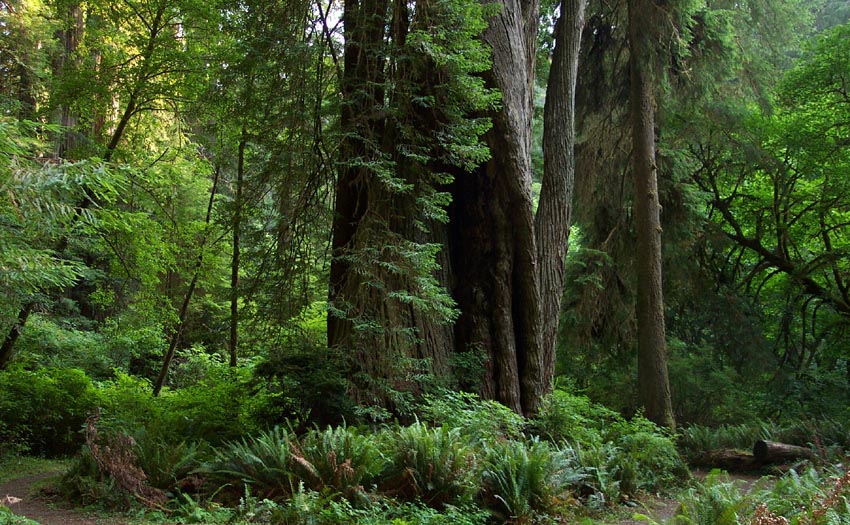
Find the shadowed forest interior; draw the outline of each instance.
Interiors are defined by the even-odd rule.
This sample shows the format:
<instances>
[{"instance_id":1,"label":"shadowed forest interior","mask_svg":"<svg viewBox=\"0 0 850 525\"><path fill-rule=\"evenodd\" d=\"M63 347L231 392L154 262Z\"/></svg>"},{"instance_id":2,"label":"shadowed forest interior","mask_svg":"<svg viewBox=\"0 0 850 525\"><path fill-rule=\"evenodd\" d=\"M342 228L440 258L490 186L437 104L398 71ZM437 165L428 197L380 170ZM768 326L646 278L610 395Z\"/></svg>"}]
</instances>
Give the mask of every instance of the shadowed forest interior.
<instances>
[{"instance_id":1,"label":"shadowed forest interior","mask_svg":"<svg viewBox=\"0 0 850 525\"><path fill-rule=\"evenodd\" d=\"M164 523L557 523L849 523L850 365L850 0L15 0L0 4L0 473L24 457L60 461L64 473L48 485L65 500ZM748 493L719 473L692 476L690 468L767 475ZM653 514L651 502L672 495L681 504L673 517ZM0 520L22 520L0 499Z\"/></svg>"}]
</instances>

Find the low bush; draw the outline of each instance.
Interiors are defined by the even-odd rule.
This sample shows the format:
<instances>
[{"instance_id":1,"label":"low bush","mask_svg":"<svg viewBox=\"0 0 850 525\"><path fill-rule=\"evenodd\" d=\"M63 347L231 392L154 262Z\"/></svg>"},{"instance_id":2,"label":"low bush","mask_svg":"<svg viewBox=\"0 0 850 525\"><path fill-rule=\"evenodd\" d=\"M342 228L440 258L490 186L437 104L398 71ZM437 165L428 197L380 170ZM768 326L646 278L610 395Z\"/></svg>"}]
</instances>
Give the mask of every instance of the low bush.
<instances>
[{"instance_id":1,"label":"low bush","mask_svg":"<svg viewBox=\"0 0 850 525\"><path fill-rule=\"evenodd\" d=\"M623 420L618 414L598 404L591 402L587 397L572 394L563 390L556 390L544 400L538 413L529 422L529 428L531 432L553 443L566 442L577 445L585 445L597 443L605 440L605 433L614 423Z\"/></svg>"},{"instance_id":2,"label":"low bush","mask_svg":"<svg viewBox=\"0 0 850 525\"><path fill-rule=\"evenodd\" d=\"M365 436L358 433L355 429L344 426L334 428L330 427L323 431L315 429L307 433L301 441L295 459L304 461L295 464L295 468L301 467L303 481L311 483L313 489L330 491L341 494L349 499L362 498L366 488L377 481L387 464L387 460L378 447L373 436Z\"/></svg>"},{"instance_id":3,"label":"low bush","mask_svg":"<svg viewBox=\"0 0 850 525\"><path fill-rule=\"evenodd\" d=\"M731 480L723 473L714 471L702 482L696 484L681 497L681 505L672 522L677 525L783 525L850 525L850 473L841 465L820 469L808 467L800 471L791 470L779 478L764 484L758 484L747 493L742 492L739 484Z\"/></svg>"},{"instance_id":4,"label":"low bush","mask_svg":"<svg viewBox=\"0 0 850 525\"><path fill-rule=\"evenodd\" d=\"M213 451L213 458L202 466L201 472L222 486L238 482L237 496L244 494L246 489L263 498L273 499L292 494L295 477L292 470L292 445L294 437L280 427L276 427L269 431L263 431L252 437L227 443Z\"/></svg>"},{"instance_id":5,"label":"low bush","mask_svg":"<svg viewBox=\"0 0 850 525\"><path fill-rule=\"evenodd\" d=\"M475 394L460 392L444 391L439 394L425 394L420 412L422 420L436 426L445 426L458 429L474 443L478 443L500 439L519 439L527 421L502 404L492 400L482 400Z\"/></svg>"},{"instance_id":6,"label":"low bush","mask_svg":"<svg viewBox=\"0 0 850 525\"><path fill-rule=\"evenodd\" d=\"M270 523L276 523L286 525L465 525L484 525L488 523L489 513L471 504L458 507L449 505L444 509L440 510L414 502L401 502L391 499L381 499L367 508L357 508L346 500L336 500L314 491L298 491L288 502L270 509L266 508L262 511Z\"/></svg>"},{"instance_id":7,"label":"low bush","mask_svg":"<svg viewBox=\"0 0 850 525\"><path fill-rule=\"evenodd\" d=\"M487 447L485 465L482 476L484 498L497 516L523 523L528 522L537 514L551 511L568 489L578 487L578 483L585 478L584 469L579 465L576 453L569 447L555 449L547 443L534 439L527 443L520 441L507 441L497 442Z\"/></svg>"},{"instance_id":8,"label":"low bush","mask_svg":"<svg viewBox=\"0 0 850 525\"><path fill-rule=\"evenodd\" d=\"M462 435L459 428L440 427L432 429L423 423L418 422L407 427L399 427L392 431L386 431L383 437L391 462L387 470L383 488L389 493L410 500L419 499L427 505L436 508L443 508L448 505L462 505L470 503L477 490L477 467L475 454Z\"/></svg>"},{"instance_id":9,"label":"low bush","mask_svg":"<svg viewBox=\"0 0 850 525\"><path fill-rule=\"evenodd\" d=\"M617 442L617 451L611 459L610 469L614 471L621 492L630 496L642 491L652 492L670 490L679 485L690 475L672 439L657 430L653 432L644 430L624 435Z\"/></svg>"},{"instance_id":10,"label":"low bush","mask_svg":"<svg viewBox=\"0 0 850 525\"><path fill-rule=\"evenodd\" d=\"M81 431L86 418L99 403L99 396L91 381L82 370L74 369L44 368L28 370L18 366L13 366L0 373L0 442L5 447L15 446L18 451L25 450L35 455L58 456L74 454L85 440Z\"/></svg>"}]
</instances>

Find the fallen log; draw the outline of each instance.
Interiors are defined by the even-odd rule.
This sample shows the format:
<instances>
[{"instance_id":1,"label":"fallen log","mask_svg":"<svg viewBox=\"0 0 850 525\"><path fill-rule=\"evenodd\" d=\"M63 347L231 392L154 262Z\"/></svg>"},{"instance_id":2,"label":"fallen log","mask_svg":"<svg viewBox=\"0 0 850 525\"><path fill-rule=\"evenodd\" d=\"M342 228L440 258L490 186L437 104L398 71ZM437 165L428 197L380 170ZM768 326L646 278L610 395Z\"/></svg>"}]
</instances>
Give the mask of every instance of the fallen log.
<instances>
[{"instance_id":1,"label":"fallen log","mask_svg":"<svg viewBox=\"0 0 850 525\"><path fill-rule=\"evenodd\" d=\"M693 466L714 469L718 469L725 470L729 472L744 472L758 470L761 465L754 457L751 453L734 449L717 449L705 451L693 458L690 462Z\"/></svg>"},{"instance_id":2,"label":"fallen log","mask_svg":"<svg viewBox=\"0 0 850 525\"><path fill-rule=\"evenodd\" d=\"M813 452L810 448L770 441L760 440L755 443L753 450L753 456L759 463L780 463L805 459L811 459L813 456Z\"/></svg>"}]
</instances>

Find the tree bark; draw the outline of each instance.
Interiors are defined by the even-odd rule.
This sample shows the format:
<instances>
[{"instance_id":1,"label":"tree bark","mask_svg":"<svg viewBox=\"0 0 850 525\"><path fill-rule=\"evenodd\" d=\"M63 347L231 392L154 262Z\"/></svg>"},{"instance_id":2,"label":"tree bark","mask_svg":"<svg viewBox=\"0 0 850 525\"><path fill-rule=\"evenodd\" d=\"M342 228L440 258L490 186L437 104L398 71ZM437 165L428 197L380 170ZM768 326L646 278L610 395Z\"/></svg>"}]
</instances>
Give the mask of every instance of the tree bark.
<instances>
[{"instance_id":1,"label":"tree bark","mask_svg":"<svg viewBox=\"0 0 850 525\"><path fill-rule=\"evenodd\" d=\"M198 283L203 265L205 244L208 238L204 237L201 241L193 275L184 297L178 317L178 323L163 359L162 365L153 389L153 396L158 396L164 386L171 363L184 331L188 314L188 308ZM205 224L208 228L211 223L213 207L218 188L220 170L216 168L205 218Z\"/></svg>"},{"instance_id":2,"label":"tree bark","mask_svg":"<svg viewBox=\"0 0 850 525\"><path fill-rule=\"evenodd\" d=\"M22 329L35 306L35 302L28 302L20 310L15 323L10 329L6 336L0 349L0 370L5 370L11 360L15 343L19 337Z\"/></svg>"},{"instance_id":3,"label":"tree bark","mask_svg":"<svg viewBox=\"0 0 850 525\"><path fill-rule=\"evenodd\" d=\"M453 270L457 275L455 297L462 313L456 328L458 349L479 348L487 352L487 369L480 393L484 398L497 400L519 413L533 413L548 384L543 375L541 300L537 279L537 250L534 228L530 157L533 108L534 63L539 6L536 1L507 0L490 22L482 37L492 50L493 66L486 76L488 83L502 93L502 108L492 116L493 126L485 138L492 155L491 160L474 173L460 176L454 187L450 216L452 244Z\"/></svg>"},{"instance_id":4,"label":"tree bark","mask_svg":"<svg viewBox=\"0 0 850 525\"><path fill-rule=\"evenodd\" d=\"M786 461L795 461L805 459L810 459L814 456L813 451L809 448L777 442L760 440L754 444L753 451L753 455L756 460L762 463L778 463Z\"/></svg>"},{"instance_id":5,"label":"tree bark","mask_svg":"<svg viewBox=\"0 0 850 525\"><path fill-rule=\"evenodd\" d=\"M329 295L333 309L344 309L344 315L331 315L328 322L328 345L350 348L361 372L381 374L382 359L391 359L399 351L391 337L375 341L376 348L368 349L354 338L352 319L370 309L383 323L414 327L418 340L402 353L431 359L437 376L447 370L448 353L481 352L487 367L478 388L483 398L498 400L519 413L533 414L550 386L554 375L555 347L569 225L575 137L573 119L578 50L583 22L584 1L570 0L562 7L550 100L547 104L547 169L539 214L535 219L532 195L531 144L534 77L539 5L537 0L508 0L491 20L482 37L492 50L492 69L484 75L487 85L502 92L502 106L490 114L493 126L484 138L493 158L470 173L460 173L448 189L452 195L448 226L433 225L423 239L411 225L409 197L389 194L376 183L370 167L384 156L393 160L393 169L407 177L406 181L418 185L416 163L405 164L404 155L396 155L396 130L387 116L384 97L385 31L392 31L392 42L403 45L408 14L405 5L372 0L348 0L345 5L346 39L342 120L342 167L337 185ZM451 290L461 314L451 333L445 326L410 309L398 309L385 292L369 285L355 267L353 254L376 241L369 237L384 226L401 239L441 244L439 282ZM429 82L428 72L408 70L407 62L391 68L393 76L408 82ZM404 108L414 113L412 121L425 127L440 125L440 114L418 115L416 109ZM417 17L429 7L417 4ZM405 287L391 278L382 282ZM391 23L386 19L392 6Z\"/></svg>"},{"instance_id":6,"label":"tree bark","mask_svg":"<svg viewBox=\"0 0 850 525\"><path fill-rule=\"evenodd\" d=\"M585 16L586 0L561 0L561 13L555 28L555 44L547 87L544 120L543 148L544 152L544 174L535 225L538 253L539 283L542 300L543 333L542 337L543 371L544 380L549 383L555 374L557 337L564 281L564 267L568 246L572 212L573 191L575 178L575 98L580 46Z\"/></svg>"},{"instance_id":7,"label":"tree bark","mask_svg":"<svg viewBox=\"0 0 850 525\"><path fill-rule=\"evenodd\" d=\"M245 149L247 145L247 131L243 123L238 150L234 209L232 223L232 248L230 294L230 323L229 346L230 360L228 364L232 367L236 367L238 354L239 296L240 244L240 237L243 197Z\"/></svg>"},{"instance_id":8,"label":"tree bark","mask_svg":"<svg viewBox=\"0 0 850 525\"><path fill-rule=\"evenodd\" d=\"M667 354L662 284L660 207L658 189L655 142L655 106L652 80L652 61L650 39L652 24L652 14L657 8L653 0L629 0L630 96L629 94L633 144L634 219L636 235L637 304L638 338L638 394L648 419L663 427L675 428L667 368Z\"/></svg>"}]
</instances>

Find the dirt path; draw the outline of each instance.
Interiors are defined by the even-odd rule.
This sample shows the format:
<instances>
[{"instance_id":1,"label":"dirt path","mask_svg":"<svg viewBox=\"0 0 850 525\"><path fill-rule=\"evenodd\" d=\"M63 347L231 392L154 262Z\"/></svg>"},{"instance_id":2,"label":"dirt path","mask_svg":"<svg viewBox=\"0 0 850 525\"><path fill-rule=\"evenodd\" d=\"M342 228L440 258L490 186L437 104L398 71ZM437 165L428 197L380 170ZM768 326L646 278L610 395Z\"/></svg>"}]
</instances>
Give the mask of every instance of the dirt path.
<instances>
[{"instance_id":1,"label":"dirt path","mask_svg":"<svg viewBox=\"0 0 850 525\"><path fill-rule=\"evenodd\" d=\"M34 486L39 481L58 475L60 472L48 472L16 479L0 485L0 499L10 497L16 503L6 504L14 513L36 521L43 525L126 525L127 521L115 516L103 517L73 509L65 508L51 502L35 493Z\"/></svg>"},{"instance_id":2,"label":"dirt path","mask_svg":"<svg viewBox=\"0 0 850 525\"><path fill-rule=\"evenodd\" d=\"M676 498L663 497L659 497L644 503L644 508L635 508L635 513L644 514L653 520L653 522L663 525L671 522L673 517L679 508L680 503ZM745 473L728 473L728 479L736 484L742 494L746 494L750 492L757 483L765 476ZM640 521L629 517L617 522L617 525L646 525L647 521ZM709 473L705 471L696 470L691 473L695 479L703 481Z\"/></svg>"}]
</instances>

